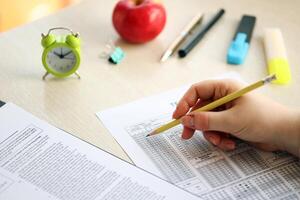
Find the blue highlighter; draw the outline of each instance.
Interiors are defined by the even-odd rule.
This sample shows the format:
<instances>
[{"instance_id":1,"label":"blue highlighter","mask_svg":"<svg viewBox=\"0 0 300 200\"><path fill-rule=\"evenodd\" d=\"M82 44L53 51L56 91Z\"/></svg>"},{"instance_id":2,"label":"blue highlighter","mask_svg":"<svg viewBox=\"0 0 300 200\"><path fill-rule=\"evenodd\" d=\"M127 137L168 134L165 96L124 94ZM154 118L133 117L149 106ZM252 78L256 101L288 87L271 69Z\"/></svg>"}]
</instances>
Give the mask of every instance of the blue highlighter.
<instances>
[{"instance_id":1,"label":"blue highlighter","mask_svg":"<svg viewBox=\"0 0 300 200\"><path fill-rule=\"evenodd\" d=\"M227 63L229 64L233 64L238 65L243 63L247 54L253 30L255 25L256 19L256 17L254 16L243 15L236 32L233 41L232 41L228 50L227 57Z\"/></svg>"}]
</instances>

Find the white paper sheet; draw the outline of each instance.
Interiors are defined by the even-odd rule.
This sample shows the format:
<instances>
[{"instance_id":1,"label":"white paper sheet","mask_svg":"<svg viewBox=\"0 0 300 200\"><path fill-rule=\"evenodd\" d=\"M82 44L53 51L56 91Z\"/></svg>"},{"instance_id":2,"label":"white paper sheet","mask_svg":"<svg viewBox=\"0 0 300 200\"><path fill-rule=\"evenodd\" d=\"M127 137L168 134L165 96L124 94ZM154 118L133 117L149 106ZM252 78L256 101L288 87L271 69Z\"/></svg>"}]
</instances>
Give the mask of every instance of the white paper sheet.
<instances>
[{"instance_id":1,"label":"white paper sheet","mask_svg":"<svg viewBox=\"0 0 300 200\"><path fill-rule=\"evenodd\" d=\"M177 102L188 87L183 87L159 95L139 100L125 105L110 109L97 113L98 117L113 135L117 141L123 148L136 165L161 177L205 199L221 200L248 199L300 199L300 165L297 159L283 152L269 153L260 151L240 141L236 150L228 152L223 152L205 141L200 131L190 140L182 140L180 136L182 126L175 127L163 134L152 137L144 137L152 130L165 122L171 120L171 115L175 108ZM228 74L223 77L239 79L239 77L235 74Z\"/></svg>"},{"instance_id":2,"label":"white paper sheet","mask_svg":"<svg viewBox=\"0 0 300 200\"><path fill-rule=\"evenodd\" d=\"M30 114L10 103L8 103L0 108L0 200L6 200L33 199L54 200L58 199L63 200L97 200L101 199L122 200L160 200L187 199L195 200L199 198L149 173L115 157L79 139L36 118Z\"/></svg>"}]
</instances>

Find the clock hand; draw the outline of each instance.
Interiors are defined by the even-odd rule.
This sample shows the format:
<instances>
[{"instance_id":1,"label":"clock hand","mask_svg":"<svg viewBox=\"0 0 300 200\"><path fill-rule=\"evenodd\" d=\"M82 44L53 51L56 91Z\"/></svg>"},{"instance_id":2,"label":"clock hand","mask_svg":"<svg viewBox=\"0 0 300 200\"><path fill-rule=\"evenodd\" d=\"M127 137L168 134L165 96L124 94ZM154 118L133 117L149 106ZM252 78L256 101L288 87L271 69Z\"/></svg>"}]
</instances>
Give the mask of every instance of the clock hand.
<instances>
[{"instance_id":1,"label":"clock hand","mask_svg":"<svg viewBox=\"0 0 300 200\"><path fill-rule=\"evenodd\" d=\"M60 58L63 57L61 55L54 51L53 54L54 54Z\"/></svg>"},{"instance_id":2,"label":"clock hand","mask_svg":"<svg viewBox=\"0 0 300 200\"><path fill-rule=\"evenodd\" d=\"M67 52L68 53L61 55L64 57L70 54L71 53L73 52L71 51Z\"/></svg>"}]
</instances>

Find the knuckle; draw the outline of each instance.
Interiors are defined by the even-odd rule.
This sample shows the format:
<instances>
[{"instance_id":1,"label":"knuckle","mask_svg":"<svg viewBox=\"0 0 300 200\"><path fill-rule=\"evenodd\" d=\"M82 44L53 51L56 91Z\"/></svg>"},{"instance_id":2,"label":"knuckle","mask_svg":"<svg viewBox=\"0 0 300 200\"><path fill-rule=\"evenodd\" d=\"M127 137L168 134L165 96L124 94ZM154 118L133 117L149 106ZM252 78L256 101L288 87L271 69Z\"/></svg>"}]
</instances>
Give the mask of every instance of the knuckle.
<instances>
[{"instance_id":1,"label":"knuckle","mask_svg":"<svg viewBox=\"0 0 300 200\"><path fill-rule=\"evenodd\" d=\"M241 88L242 86L242 85L239 81L231 79L227 79L226 82L226 87L229 89L233 90L237 90Z\"/></svg>"},{"instance_id":2,"label":"knuckle","mask_svg":"<svg viewBox=\"0 0 300 200\"><path fill-rule=\"evenodd\" d=\"M209 128L209 117L208 113L203 112L203 113L196 114L194 117L195 121L195 124L194 125L197 130L208 130Z\"/></svg>"},{"instance_id":3,"label":"knuckle","mask_svg":"<svg viewBox=\"0 0 300 200\"><path fill-rule=\"evenodd\" d=\"M192 90L196 88L197 88L198 83L195 83L191 85L190 88Z\"/></svg>"},{"instance_id":4,"label":"knuckle","mask_svg":"<svg viewBox=\"0 0 300 200\"><path fill-rule=\"evenodd\" d=\"M238 121L239 121L240 116L235 113L228 112L225 118L224 117L224 122L231 126L232 125L233 125Z\"/></svg>"}]
</instances>

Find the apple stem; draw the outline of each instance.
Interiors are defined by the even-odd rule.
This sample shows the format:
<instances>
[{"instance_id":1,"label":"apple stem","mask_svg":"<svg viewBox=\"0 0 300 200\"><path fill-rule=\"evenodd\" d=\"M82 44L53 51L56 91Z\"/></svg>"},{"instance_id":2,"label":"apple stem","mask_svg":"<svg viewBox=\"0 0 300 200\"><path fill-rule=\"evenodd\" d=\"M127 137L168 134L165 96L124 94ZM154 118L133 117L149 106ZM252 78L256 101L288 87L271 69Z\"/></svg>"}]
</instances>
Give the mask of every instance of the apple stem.
<instances>
[{"instance_id":1,"label":"apple stem","mask_svg":"<svg viewBox=\"0 0 300 200\"><path fill-rule=\"evenodd\" d=\"M143 0L132 0L135 5L137 6L143 3Z\"/></svg>"}]
</instances>

